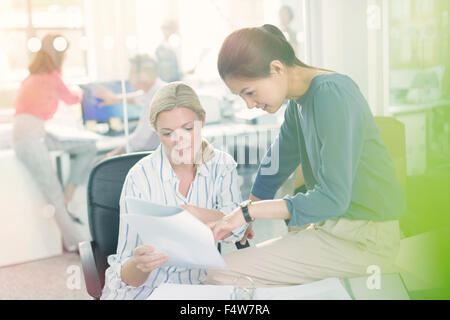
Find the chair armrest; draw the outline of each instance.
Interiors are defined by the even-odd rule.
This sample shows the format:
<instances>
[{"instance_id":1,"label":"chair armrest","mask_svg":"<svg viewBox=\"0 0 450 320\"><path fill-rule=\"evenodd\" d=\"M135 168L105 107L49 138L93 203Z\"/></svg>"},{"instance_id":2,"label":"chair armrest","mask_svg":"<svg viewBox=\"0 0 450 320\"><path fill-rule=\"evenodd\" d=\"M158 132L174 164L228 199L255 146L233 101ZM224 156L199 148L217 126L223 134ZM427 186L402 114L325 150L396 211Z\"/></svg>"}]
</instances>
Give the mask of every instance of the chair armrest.
<instances>
[{"instance_id":1,"label":"chair armrest","mask_svg":"<svg viewBox=\"0 0 450 320\"><path fill-rule=\"evenodd\" d=\"M96 266L94 250L95 245L93 241L85 241L79 243L79 253L86 285L87 291L89 295L96 299L99 299L102 293L102 287L101 283Z\"/></svg>"}]
</instances>

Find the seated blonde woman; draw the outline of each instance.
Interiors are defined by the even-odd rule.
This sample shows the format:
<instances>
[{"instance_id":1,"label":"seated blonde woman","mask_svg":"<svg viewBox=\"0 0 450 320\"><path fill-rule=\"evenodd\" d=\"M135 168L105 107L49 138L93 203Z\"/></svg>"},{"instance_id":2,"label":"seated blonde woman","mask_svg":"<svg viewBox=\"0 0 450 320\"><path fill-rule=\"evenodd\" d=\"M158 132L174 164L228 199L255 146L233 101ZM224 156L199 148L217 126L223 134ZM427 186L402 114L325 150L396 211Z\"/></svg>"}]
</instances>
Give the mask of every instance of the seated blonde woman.
<instances>
[{"instance_id":1,"label":"seated blonde woman","mask_svg":"<svg viewBox=\"0 0 450 320\"><path fill-rule=\"evenodd\" d=\"M160 137L161 143L152 154L140 160L128 173L122 191L120 203L121 214L128 214L125 197L134 197L160 204L188 208L192 204L197 210L191 210L195 216L205 223L213 222L234 210L241 201L235 161L229 154L215 149L201 136L201 130L205 122L205 111L193 89L182 82L173 82L159 89L150 105L150 123ZM160 252L156 252L150 244L143 244L137 234L121 218L117 250L116 254L108 257L109 266L105 275L105 287L103 291L102 299L147 299L156 287L162 283L201 284L206 278L208 270L198 269L189 269L165 265L169 257ZM232 232L226 240L232 242L240 241L248 225L244 225Z\"/></svg>"}]
</instances>

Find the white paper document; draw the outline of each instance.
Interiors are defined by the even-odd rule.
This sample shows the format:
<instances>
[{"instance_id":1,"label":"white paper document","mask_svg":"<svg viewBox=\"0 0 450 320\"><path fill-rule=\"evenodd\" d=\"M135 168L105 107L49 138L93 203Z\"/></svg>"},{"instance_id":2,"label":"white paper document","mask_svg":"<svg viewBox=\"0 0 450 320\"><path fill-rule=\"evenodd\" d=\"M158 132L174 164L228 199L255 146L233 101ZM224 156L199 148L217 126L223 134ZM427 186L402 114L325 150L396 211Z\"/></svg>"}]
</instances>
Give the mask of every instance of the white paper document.
<instances>
[{"instance_id":1,"label":"white paper document","mask_svg":"<svg viewBox=\"0 0 450 320\"><path fill-rule=\"evenodd\" d=\"M317 281L312 283L302 285L268 288L259 288L255 290L254 300L351 300L351 298L338 278L328 278L326 279Z\"/></svg>"},{"instance_id":2,"label":"white paper document","mask_svg":"<svg viewBox=\"0 0 450 320\"><path fill-rule=\"evenodd\" d=\"M158 216L160 217L169 216L180 213L184 210L180 208L173 206L167 206L158 204L143 200L129 197L127 197L126 202L127 208L129 213L135 214L139 214L151 216Z\"/></svg>"},{"instance_id":3,"label":"white paper document","mask_svg":"<svg viewBox=\"0 0 450 320\"><path fill-rule=\"evenodd\" d=\"M149 300L229 300L235 287L231 286L201 285L186 285L180 284L162 283L159 287L155 289L148 299Z\"/></svg>"},{"instance_id":4,"label":"white paper document","mask_svg":"<svg viewBox=\"0 0 450 320\"><path fill-rule=\"evenodd\" d=\"M267 288L256 288L253 292L252 300L351 300L351 298L338 278L329 278L317 281L312 283L301 285L279 287ZM164 283L154 290L153 294L147 299L152 300L229 300L233 297L234 286L198 285L188 285Z\"/></svg>"},{"instance_id":5,"label":"white paper document","mask_svg":"<svg viewBox=\"0 0 450 320\"><path fill-rule=\"evenodd\" d=\"M137 232L142 240L143 244L153 246L156 252L160 252L164 253L169 257L168 266L173 266L189 268L201 268L205 269L212 268L225 268L226 264L215 244L212 231L198 219L188 212L176 207L167 207L155 204L150 202L132 198L126 198L126 203L129 213L120 216L129 226Z\"/></svg>"}]
</instances>

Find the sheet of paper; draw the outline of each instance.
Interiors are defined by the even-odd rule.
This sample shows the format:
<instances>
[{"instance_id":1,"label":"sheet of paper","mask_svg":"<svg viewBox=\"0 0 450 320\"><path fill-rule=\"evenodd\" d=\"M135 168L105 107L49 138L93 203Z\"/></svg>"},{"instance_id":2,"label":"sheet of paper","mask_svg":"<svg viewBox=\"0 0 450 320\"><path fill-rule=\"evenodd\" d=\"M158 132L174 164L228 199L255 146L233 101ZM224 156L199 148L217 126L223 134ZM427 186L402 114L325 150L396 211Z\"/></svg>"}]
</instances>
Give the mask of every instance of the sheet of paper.
<instances>
[{"instance_id":1,"label":"sheet of paper","mask_svg":"<svg viewBox=\"0 0 450 320\"><path fill-rule=\"evenodd\" d=\"M126 199L127 208L129 213L138 214L148 215L153 216L160 216L160 217L173 215L179 213L183 211L182 209L178 207L161 205L149 202L144 200L128 197Z\"/></svg>"},{"instance_id":2,"label":"sheet of paper","mask_svg":"<svg viewBox=\"0 0 450 320\"><path fill-rule=\"evenodd\" d=\"M121 215L121 218L132 228L138 233L144 244L155 247L155 251L164 253L169 256L168 266L175 266L189 268L225 268L226 264L218 250L214 241L212 231L204 224L187 211L175 212L173 207L168 207L167 212L159 205L144 201L137 201L136 199L126 198L129 214Z\"/></svg>"},{"instance_id":3,"label":"sheet of paper","mask_svg":"<svg viewBox=\"0 0 450 320\"><path fill-rule=\"evenodd\" d=\"M301 285L283 287L265 288L256 288L254 296L254 300L351 300L351 298L338 278L329 278L317 281L312 283Z\"/></svg>"},{"instance_id":4,"label":"sheet of paper","mask_svg":"<svg viewBox=\"0 0 450 320\"><path fill-rule=\"evenodd\" d=\"M149 300L229 300L233 291L233 286L226 286L204 285L188 285L176 284L164 283L154 290L154 291L148 299Z\"/></svg>"}]
</instances>

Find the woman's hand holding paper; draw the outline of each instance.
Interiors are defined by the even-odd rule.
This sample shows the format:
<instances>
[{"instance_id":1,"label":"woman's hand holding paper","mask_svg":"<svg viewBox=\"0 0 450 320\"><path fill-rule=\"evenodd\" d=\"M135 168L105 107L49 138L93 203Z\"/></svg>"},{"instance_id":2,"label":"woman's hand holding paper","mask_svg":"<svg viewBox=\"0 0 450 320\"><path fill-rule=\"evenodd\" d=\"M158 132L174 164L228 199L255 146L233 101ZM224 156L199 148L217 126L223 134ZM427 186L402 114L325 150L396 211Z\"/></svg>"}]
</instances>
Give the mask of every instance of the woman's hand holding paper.
<instances>
[{"instance_id":1,"label":"woman's hand holding paper","mask_svg":"<svg viewBox=\"0 0 450 320\"><path fill-rule=\"evenodd\" d=\"M169 258L168 256L162 253L156 253L153 247L144 245L136 247L133 251L133 258L136 268L145 273L150 273L155 270L159 268L163 265L168 262Z\"/></svg>"}]
</instances>

